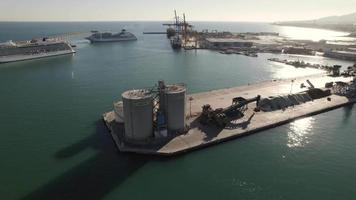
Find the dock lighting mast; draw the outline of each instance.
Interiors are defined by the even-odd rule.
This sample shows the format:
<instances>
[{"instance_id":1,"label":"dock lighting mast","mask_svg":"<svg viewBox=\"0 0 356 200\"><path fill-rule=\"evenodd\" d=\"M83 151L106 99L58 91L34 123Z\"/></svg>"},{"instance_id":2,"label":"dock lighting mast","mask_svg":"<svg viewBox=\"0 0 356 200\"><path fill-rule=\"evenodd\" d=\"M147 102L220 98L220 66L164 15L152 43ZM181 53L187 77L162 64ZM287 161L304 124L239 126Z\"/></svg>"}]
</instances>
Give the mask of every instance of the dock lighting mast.
<instances>
[{"instance_id":1,"label":"dock lighting mast","mask_svg":"<svg viewBox=\"0 0 356 200\"><path fill-rule=\"evenodd\" d=\"M291 85L290 94L292 94L293 87L294 81L294 79L291 80Z\"/></svg>"},{"instance_id":2,"label":"dock lighting mast","mask_svg":"<svg viewBox=\"0 0 356 200\"><path fill-rule=\"evenodd\" d=\"M183 13L183 24L184 22L183 27L183 33L184 41L186 44L187 40L187 25L185 15L185 13Z\"/></svg>"}]
</instances>

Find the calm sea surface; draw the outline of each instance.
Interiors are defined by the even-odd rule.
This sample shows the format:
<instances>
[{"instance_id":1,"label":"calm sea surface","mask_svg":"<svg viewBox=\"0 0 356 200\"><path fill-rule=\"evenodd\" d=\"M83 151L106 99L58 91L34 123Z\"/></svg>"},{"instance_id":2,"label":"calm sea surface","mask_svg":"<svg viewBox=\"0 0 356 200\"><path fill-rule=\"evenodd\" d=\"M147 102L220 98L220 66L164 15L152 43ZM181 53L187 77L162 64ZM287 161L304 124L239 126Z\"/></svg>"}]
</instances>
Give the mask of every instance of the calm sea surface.
<instances>
[{"instance_id":1,"label":"calm sea surface","mask_svg":"<svg viewBox=\"0 0 356 200\"><path fill-rule=\"evenodd\" d=\"M113 102L119 99L123 90L154 85L159 78L171 83L183 82L188 85L189 93L242 85L259 81L321 73L317 70L299 69L266 61L272 57L282 57L288 59L300 59L315 63L350 65L354 63L317 57L260 54L257 59L238 55L224 55L209 51L172 51L165 35L142 35L143 31L165 31L160 22L33 23L2 23L0 25L0 41L30 39L34 37L97 30L120 31L123 27L136 34L139 41L132 42L91 45L79 35L68 37L77 46L75 55L0 65L0 199L46 199L173 199L352 199L356 197L356 109L348 107L296 121L290 124L170 159L162 159L136 155L118 153L101 119L101 113L111 110ZM287 37L302 39L350 40L345 33L321 30L274 26L261 23L218 23L196 22L196 30L211 29L238 31L276 31Z\"/></svg>"}]
</instances>

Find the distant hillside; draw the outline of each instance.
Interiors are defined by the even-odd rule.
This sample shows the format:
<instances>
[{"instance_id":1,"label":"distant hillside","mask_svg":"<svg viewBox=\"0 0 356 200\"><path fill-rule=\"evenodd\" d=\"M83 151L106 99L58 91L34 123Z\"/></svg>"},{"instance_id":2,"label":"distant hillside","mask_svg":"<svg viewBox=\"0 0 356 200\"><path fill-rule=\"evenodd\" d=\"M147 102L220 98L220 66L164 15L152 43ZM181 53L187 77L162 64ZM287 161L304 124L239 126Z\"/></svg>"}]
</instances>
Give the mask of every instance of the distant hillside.
<instances>
[{"instance_id":1,"label":"distant hillside","mask_svg":"<svg viewBox=\"0 0 356 200\"><path fill-rule=\"evenodd\" d=\"M356 32L356 13L352 13L350 14L338 16L331 16L313 20L301 21L297 21L277 22L273 24L275 24L285 26L291 26L306 27L319 28L336 30L350 32Z\"/></svg>"},{"instance_id":2,"label":"distant hillside","mask_svg":"<svg viewBox=\"0 0 356 200\"><path fill-rule=\"evenodd\" d=\"M351 13L353 14L349 14L340 16L331 16L314 20L315 23L320 24L349 24L356 25L356 13Z\"/></svg>"}]
</instances>

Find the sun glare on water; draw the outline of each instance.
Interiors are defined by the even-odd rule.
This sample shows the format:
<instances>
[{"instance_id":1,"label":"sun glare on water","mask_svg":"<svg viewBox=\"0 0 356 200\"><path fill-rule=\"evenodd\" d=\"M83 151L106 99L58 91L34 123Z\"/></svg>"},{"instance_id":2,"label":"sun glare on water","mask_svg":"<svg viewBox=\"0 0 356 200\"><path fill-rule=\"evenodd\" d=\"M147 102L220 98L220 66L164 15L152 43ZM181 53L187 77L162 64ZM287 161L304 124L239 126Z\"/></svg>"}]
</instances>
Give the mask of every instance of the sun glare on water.
<instances>
[{"instance_id":1,"label":"sun glare on water","mask_svg":"<svg viewBox=\"0 0 356 200\"><path fill-rule=\"evenodd\" d=\"M312 133L313 126L314 122L314 118L310 117L306 118L305 118L297 120L291 123L289 128L288 135L288 141L287 146L292 148L295 147L302 147L310 142L309 137Z\"/></svg>"},{"instance_id":2,"label":"sun glare on water","mask_svg":"<svg viewBox=\"0 0 356 200\"><path fill-rule=\"evenodd\" d=\"M346 36L350 33L337 31L319 29L311 28L291 27L285 26L287 27L281 27L280 33L282 35L292 39L301 40L311 40L315 41L324 40L328 40L333 41L338 40L349 41L353 41L356 39L354 38L348 37Z\"/></svg>"}]
</instances>

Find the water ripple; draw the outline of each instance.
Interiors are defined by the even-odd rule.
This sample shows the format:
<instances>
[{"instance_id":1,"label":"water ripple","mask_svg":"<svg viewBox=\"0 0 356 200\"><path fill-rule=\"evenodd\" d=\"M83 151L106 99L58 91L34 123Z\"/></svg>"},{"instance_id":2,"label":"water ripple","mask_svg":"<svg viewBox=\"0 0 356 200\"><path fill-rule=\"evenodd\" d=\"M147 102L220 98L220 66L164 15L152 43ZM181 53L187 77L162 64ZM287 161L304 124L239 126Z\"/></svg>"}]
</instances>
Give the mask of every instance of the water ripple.
<instances>
[{"instance_id":1,"label":"water ripple","mask_svg":"<svg viewBox=\"0 0 356 200\"><path fill-rule=\"evenodd\" d=\"M298 147L302 147L309 143L310 141L309 137L312 133L313 126L315 119L312 117L307 117L309 118L305 118L297 120L291 123L288 132L288 141L287 146L291 148Z\"/></svg>"}]
</instances>

